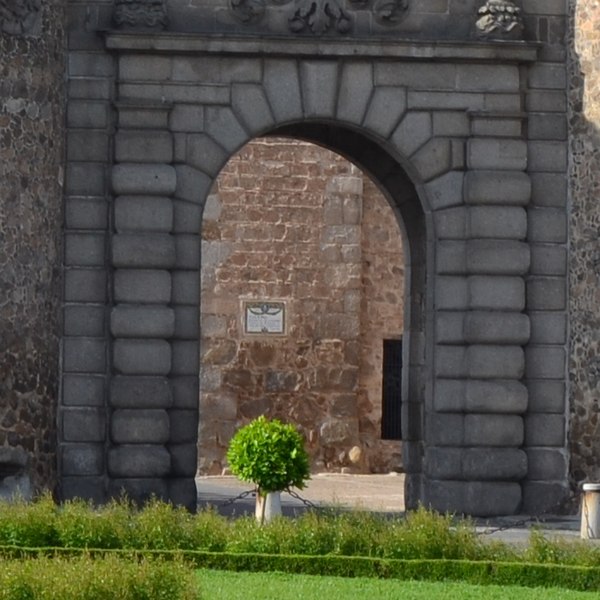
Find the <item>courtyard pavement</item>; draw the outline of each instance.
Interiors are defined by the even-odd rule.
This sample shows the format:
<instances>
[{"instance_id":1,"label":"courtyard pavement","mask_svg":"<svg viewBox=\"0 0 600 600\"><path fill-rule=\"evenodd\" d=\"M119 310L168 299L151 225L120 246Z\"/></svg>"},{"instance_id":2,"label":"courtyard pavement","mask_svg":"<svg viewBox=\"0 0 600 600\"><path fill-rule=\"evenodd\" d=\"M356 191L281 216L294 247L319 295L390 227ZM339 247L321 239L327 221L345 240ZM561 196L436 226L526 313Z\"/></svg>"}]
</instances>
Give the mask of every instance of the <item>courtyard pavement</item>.
<instances>
[{"instance_id":1,"label":"courtyard pavement","mask_svg":"<svg viewBox=\"0 0 600 600\"><path fill-rule=\"evenodd\" d=\"M332 506L341 510L355 508L388 514L400 514L404 512L404 476L396 473L384 475L314 474L303 490L294 490L300 498L282 492L282 510L285 515L291 516L299 514L312 505L319 507ZM531 528L536 527L553 536L575 539L579 539L580 521L579 516L564 516L548 515L538 518L531 518L522 515L516 516L476 520L477 530L491 539L498 539L513 543L523 543L527 542ZM212 505L222 514L229 516L253 514L255 499L251 493L240 499L233 501L239 494L252 491L252 485L241 482L232 476L208 476L196 478L199 508Z\"/></svg>"}]
</instances>

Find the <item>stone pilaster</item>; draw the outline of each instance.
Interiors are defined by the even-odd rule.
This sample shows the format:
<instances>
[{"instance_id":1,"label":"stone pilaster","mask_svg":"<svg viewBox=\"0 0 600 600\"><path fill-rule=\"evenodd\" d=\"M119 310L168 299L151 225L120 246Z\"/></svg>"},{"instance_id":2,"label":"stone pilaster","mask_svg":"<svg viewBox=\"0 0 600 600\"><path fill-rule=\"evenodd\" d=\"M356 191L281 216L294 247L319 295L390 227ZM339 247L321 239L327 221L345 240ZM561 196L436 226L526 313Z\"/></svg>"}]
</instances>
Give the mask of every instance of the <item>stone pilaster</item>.
<instances>
[{"instance_id":1,"label":"stone pilaster","mask_svg":"<svg viewBox=\"0 0 600 600\"><path fill-rule=\"evenodd\" d=\"M530 321L525 312L525 279L530 263L525 205L529 202L531 185L525 171L527 163L527 144L521 137L521 115L471 112L471 138L467 145L467 169L464 181L464 204L436 212L436 234L439 240L436 252L437 279L435 329L435 384L432 410L427 414L425 435L428 442L424 463L427 500L439 510L457 510L480 515L515 513L519 509L522 499L520 482L527 474L527 456L521 448L524 438L524 414L527 408L527 391L521 380L525 371L524 345L530 340Z\"/></svg>"}]
</instances>

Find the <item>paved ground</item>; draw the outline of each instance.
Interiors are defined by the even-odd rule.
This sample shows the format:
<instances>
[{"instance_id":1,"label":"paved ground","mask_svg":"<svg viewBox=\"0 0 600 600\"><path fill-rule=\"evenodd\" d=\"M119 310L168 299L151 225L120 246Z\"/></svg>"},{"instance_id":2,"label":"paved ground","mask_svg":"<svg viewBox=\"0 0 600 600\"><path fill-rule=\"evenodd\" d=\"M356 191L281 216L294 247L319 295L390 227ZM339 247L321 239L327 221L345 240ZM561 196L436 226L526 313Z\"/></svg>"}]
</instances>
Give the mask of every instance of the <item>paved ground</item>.
<instances>
[{"instance_id":1,"label":"paved ground","mask_svg":"<svg viewBox=\"0 0 600 600\"><path fill-rule=\"evenodd\" d=\"M392 514L404 512L404 478L401 474L372 475L319 474L313 476L304 490L297 490L302 499L319 506L333 505L342 508L355 508ZM539 520L532 520L522 516L477 520L478 530L489 535L490 539L496 538L516 543L524 543L528 538L530 529L534 526L539 527L550 534L571 538L579 538L580 518L575 516L547 516ZM199 506L214 505L221 514L230 515L252 514L254 510L254 496L250 494L241 499L231 502L237 495L251 490L253 486L241 482L231 475L221 477L201 477L197 479ZM283 492L282 497L282 509L285 515L299 514L306 509L306 503Z\"/></svg>"}]
</instances>

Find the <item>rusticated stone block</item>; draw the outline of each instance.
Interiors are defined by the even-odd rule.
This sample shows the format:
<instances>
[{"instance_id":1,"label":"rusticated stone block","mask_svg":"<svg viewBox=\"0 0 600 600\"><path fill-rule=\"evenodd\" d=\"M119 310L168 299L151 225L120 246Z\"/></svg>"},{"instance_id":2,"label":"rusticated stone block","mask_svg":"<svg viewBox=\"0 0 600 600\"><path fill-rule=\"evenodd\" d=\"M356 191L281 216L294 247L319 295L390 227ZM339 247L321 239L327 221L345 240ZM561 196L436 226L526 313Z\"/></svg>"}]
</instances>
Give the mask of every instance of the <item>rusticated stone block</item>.
<instances>
[{"instance_id":1,"label":"rusticated stone block","mask_svg":"<svg viewBox=\"0 0 600 600\"><path fill-rule=\"evenodd\" d=\"M527 214L524 208L516 206L471 206L468 212L468 229L470 237L475 238L513 239L517 240L524 239L527 235Z\"/></svg>"},{"instance_id":2,"label":"rusticated stone block","mask_svg":"<svg viewBox=\"0 0 600 600\"><path fill-rule=\"evenodd\" d=\"M511 448L479 447L464 450L462 465L462 474L464 479L471 480L493 480L502 481L523 479L527 475L528 465L528 458L526 453L519 449Z\"/></svg>"},{"instance_id":3,"label":"rusticated stone block","mask_svg":"<svg viewBox=\"0 0 600 600\"><path fill-rule=\"evenodd\" d=\"M168 451L164 446L158 445L135 444L133 445L122 445L110 448L108 452L108 470L111 477L116 478L158 478L168 476L171 464L170 455Z\"/></svg>"},{"instance_id":4,"label":"rusticated stone block","mask_svg":"<svg viewBox=\"0 0 600 600\"><path fill-rule=\"evenodd\" d=\"M79 266L86 267L103 266L105 262L105 234L88 233L82 234L67 233L65 236L65 264L68 266Z\"/></svg>"},{"instance_id":5,"label":"rusticated stone block","mask_svg":"<svg viewBox=\"0 0 600 600\"><path fill-rule=\"evenodd\" d=\"M92 502L97 505L105 503L107 499L105 476L63 476L60 482L60 497L63 501L75 499L76 498Z\"/></svg>"},{"instance_id":6,"label":"rusticated stone block","mask_svg":"<svg viewBox=\"0 0 600 600\"><path fill-rule=\"evenodd\" d=\"M200 278L197 271L172 271L172 295L171 300L173 304L189 304L198 306L200 297Z\"/></svg>"},{"instance_id":7,"label":"rusticated stone block","mask_svg":"<svg viewBox=\"0 0 600 600\"><path fill-rule=\"evenodd\" d=\"M169 419L167 411L158 409L121 409L114 411L110 419L111 427L110 425L112 441L116 444L165 444L169 439Z\"/></svg>"},{"instance_id":8,"label":"rusticated stone block","mask_svg":"<svg viewBox=\"0 0 600 600\"><path fill-rule=\"evenodd\" d=\"M519 379L523 376L525 365L525 358L522 348L517 346L479 345L473 345L468 347L465 358L466 370L468 376L476 379Z\"/></svg>"},{"instance_id":9,"label":"rusticated stone block","mask_svg":"<svg viewBox=\"0 0 600 600\"><path fill-rule=\"evenodd\" d=\"M470 204L513 205L525 205L529 203L532 191L531 180L527 174L519 171L470 171L465 174L465 203Z\"/></svg>"},{"instance_id":10,"label":"rusticated stone block","mask_svg":"<svg viewBox=\"0 0 600 600\"><path fill-rule=\"evenodd\" d=\"M181 269L188 269L192 270L196 269L200 269L200 236L194 235L179 234L175 236L176 258L176 268Z\"/></svg>"},{"instance_id":11,"label":"rusticated stone block","mask_svg":"<svg viewBox=\"0 0 600 600\"><path fill-rule=\"evenodd\" d=\"M162 377L120 376L116 376L111 379L110 399L110 403L113 407L142 409L161 408L168 408L173 404L173 399L168 379Z\"/></svg>"},{"instance_id":12,"label":"rusticated stone block","mask_svg":"<svg viewBox=\"0 0 600 600\"><path fill-rule=\"evenodd\" d=\"M198 377L190 376L184 376L182 377L174 377L170 379L170 383L173 397L173 407L181 409L198 409L199 385Z\"/></svg>"},{"instance_id":13,"label":"rusticated stone block","mask_svg":"<svg viewBox=\"0 0 600 600\"><path fill-rule=\"evenodd\" d=\"M78 337L74 338L65 338L63 342L63 372L84 373L104 373L106 366L106 344L103 339L93 338L85 338Z\"/></svg>"},{"instance_id":14,"label":"rusticated stone block","mask_svg":"<svg viewBox=\"0 0 600 600\"><path fill-rule=\"evenodd\" d=\"M118 232L132 231L145 232L170 232L173 225L173 206L170 198L157 196L120 196L115 199L115 226Z\"/></svg>"},{"instance_id":15,"label":"rusticated stone block","mask_svg":"<svg viewBox=\"0 0 600 600\"><path fill-rule=\"evenodd\" d=\"M567 476L568 466L568 455L564 449L552 448L526 448L529 463L528 476L528 480L555 481L565 481Z\"/></svg>"},{"instance_id":16,"label":"rusticated stone block","mask_svg":"<svg viewBox=\"0 0 600 600\"><path fill-rule=\"evenodd\" d=\"M568 505L571 495L568 484L559 482L549 482L527 481L523 483L523 501L522 512L526 514L537 515L542 515L547 514L552 515L564 513Z\"/></svg>"},{"instance_id":17,"label":"rusticated stone block","mask_svg":"<svg viewBox=\"0 0 600 600\"><path fill-rule=\"evenodd\" d=\"M427 413L425 421L426 438L429 445L436 446L454 446L459 447L463 445L464 441L464 416L459 414L437 413Z\"/></svg>"},{"instance_id":18,"label":"rusticated stone block","mask_svg":"<svg viewBox=\"0 0 600 600\"><path fill-rule=\"evenodd\" d=\"M167 196L173 194L176 188L176 173L174 167L166 164L130 164L121 164L113 166L112 175L112 187L115 194L120 195L142 195L146 194L151 195Z\"/></svg>"},{"instance_id":19,"label":"rusticated stone block","mask_svg":"<svg viewBox=\"0 0 600 600\"><path fill-rule=\"evenodd\" d=\"M564 348L560 346L530 346L526 351L526 375L528 379L553 379L560 380L564 379L566 364L566 357Z\"/></svg>"},{"instance_id":20,"label":"rusticated stone block","mask_svg":"<svg viewBox=\"0 0 600 600\"><path fill-rule=\"evenodd\" d=\"M523 345L528 342L530 334L529 316L520 313L500 312L493 312L473 312L465 314L464 327L464 335L466 343L473 344L502 344Z\"/></svg>"},{"instance_id":21,"label":"rusticated stone block","mask_svg":"<svg viewBox=\"0 0 600 600\"><path fill-rule=\"evenodd\" d=\"M525 308L525 283L523 279L519 277L493 276L471 276L468 280L470 307L475 310L502 310L520 312Z\"/></svg>"},{"instance_id":22,"label":"rusticated stone block","mask_svg":"<svg viewBox=\"0 0 600 600\"><path fill-rule=\"evenodd\" d=\"M170 444L176 444L193 443L197 441L198 429L198 410L178 410L172 409L169 411L170 427Z\"/></svg>"},{"instance_id":23,"label":"rusticated stone block","mask_svg":"<svg viewBox=\"0 0 600 600\"><path fill-rule=\"evenodd\" d=\"M524 171L527 167L527 143L518 139L486 138L471 138L467 144L467 164L469 168L474 170L511 171Z\"/></svg>"},{"instance_id":24,"label":"rusticated stone block","mask_svg":"<svg viewBox=\"0 0 600 600\"><path fill-rule=\"evenodd\" d=\"M148 304L166 304L170 302L171 298L171 276L169 272L164 270L138 269L119 269L114 274L114 298L116 302Z\"/></svg>"},{"instance_id":25,"label":"rusticated stone block","mask_svg":"<svg viewBox=\"0 0 600 600\"><path fill-rule=\"evenodd\" d=\"M426 450L425 463L426 474L433 479L480 481L492 480L502 481L522 479L527 473L527 454L521 450L510 448L497 448L493 447L469 448L430 447Z\"/></svg>"},{"instance_id":26,"label":"rusticated stone block","mask_svg":"<svg viewBox=\"0 0 600 600\"><path fill-rule=\"evenodd\" d=\"M498 415L488 414L484 415L470 414L465 415L464 430L464 435L465 445L470 446L481 446L518 447L522 445L524 432L523 417L512 415Z\"/></svg>"},{"instance_id":27,"label":"rusticated stone block","mask_svg":"<svg viewBox=\"0 0 600 600\"><path fill-rule=\"evenodd\" d=\"M127 375L165 375L169 373L171 369L171 346L167 341L161 340L118 339L114 342L113 355L113 362L116 372Z\"/></svg>"},{"instance_id":28,"label":"rusticated stone block","mask_svg":"<svg viewBox=\"0 0 600 600\"><path fill-rule=\"evenodd\" d=\"M173 143L172 136L169 132L145 130L119 130L115 137L115 158L116 162L121 163L133 162L134 163L170 163L173 159Z\"/></svg>"},{"instance_id":29,"label":"rusticated stone block","mask_svg":"<svg viewBox=\"0 0 600 600\"><path fill-rule=\"evenodd\" d=\"M104 403L104 391L105 381L103 376L66 374L63 376L62 391L62 401L64 406L102 406Z\"/></svg>"},{"instance_id":30,"label":"rusticated stone block","mask_svg":"<svg viewBox=\"0 0 600 600\"><path fill-rule=\"evenodd\" d=\"M462 277L438 276L435 280L435 300L438 310L469 310L469 285L468 278Z\"/></svg>"},{"instance_id":31,"label":"rusticated stone block","mask_svg":"<svg viewBox=\"0 0 600 600\"><path fill-rule=\"evenodd\" d=\"M64 476L75 476L82 477L87 476L102 475L104 470L104 448L103 444L66 444L62 446L61 459L61 468Z\"/></svg>"},{"instance_id":32,"label":"rusticated stone block","mask_svg":"<svg viewBox=\"0 0 600 600\"><path fill-rule=\"evenodd\" d=\"M509 275L524 275L530 267L530 248L528 244L510 240L469 240L466 245L466 271L470 274Z\"/></svg>"},{"instance_id":33,"label":"rusticated stone block","mask_svg":"<svg viewBox=\"0 0 600 600\"><path fill-rule=\"evenodd\" d=\"M521 487L519 483L505 482L475 482L424 480L424 504L440 512L446 512L485 517L513 514L517 513L521 504Z\"/></svg>"},{"instance_id":34,"label":"rusticated stone block","mask_svg":"<svg viewBox=\"0 0 600 600\"><path fill-rule=\"evenodd\" d=\"M429 446L425 451L424 469L427 476L438 480L460 480L462 473L462 459L463 451L461 448L441 447L433 447Z\"/></svg>"},{"instance_id":35,"label":"rusticated stone block","mask_svg":"<svg viewBox=\"0 0 600 600\"><path fill-rule=\"evenodd\" d=\"M196 375L199 370L199 345L198 341L182 341L178 340L171 343L172 355L172 368L171 372L173 376L188 375Z\"/></svg>"},{"instance_id":36,"label":"rusticated stone block","mask_svg":"<svg viewBox=\"0 0 600 600\"><path fill-rule=\"evenodd\" d=\"M156 233L140 234L127 234L123 233L114 235L112 239L112 262L115 267L134 269L162 269L174 266L176 260L175 237L167 234Z\"/></svg>"},{"instance_id":37,"label":"rusticated stone block","mask_svg":"<svg viewBox=\"0 0 600 600\"><path fill-rule=\"evenodd\" d=\"M64 327L63 331L66 336L81 337L102 337L104 334L105 311L103 306L91 306L87 305L72 305L64 307Z\"/></svg>"},{"instance_id":38,"label":"rusticated stone block","mask_svg":"<svg viewBox=\"0 0 600 600\"><path fill-rule=\"evenodd\" d=\"M173 309L163 306L144 306L118 305L111 310L111 333L116 337L124 338L128 337L137 338L169 338L174 334L175 318Z\"/></svg>"},{"instance_id":39,"label":"rusticated stone block","mask_svg":"<svg viewBox=\"0 0 600 600\"><path fill-rule=\"evenodd\" d=\"M567 296L565 277L531 277L527 283L527 307L532 310L562 310L566 308Z\"/></svg>"},{"instance_id":40,"label":"rusticated stone block","mask_svg":"<svg viewBox=\"0 0 600 600\"><path fill-rule=\"evenodd\" d=\"M96 302L101 303L105 301L107 294L107 277L105 269L90 269L68 268L64 272L65 302Z\"/></svg>"},{"instance_id":41,"label":"rusticated stone block","mask_svg":"<svg viewBox=\"0 0 600 600\"><path fill-rule=\"evenodd\" d=\"M566 398L566 387L564 381L558 380L532 380L527 382L527 387L529 392L530 404L530 411L533 413L564 413Z\"/></svg>"},{"instance_id":42,"label":"rusticated stone block","mask_svg":"<svg viewBox=\"0 0 600 600\"><path fill-rule=\"evenodd\" d=\"M105 416L103 410L95 408L81 408L64 408L62 411L62 432L64 441L69 442L102 442L105 437Z\"/></svg>"},{"instance_id":43,"label":"rusticated stone block","mask_svg":"<svg viewBox=\"0 0 600 600\"><path fill-rule=\"evenodd\" d=\"M436 410L448 412L497 413L524 413L528 404L528 392L526 387L518 381L498 380L440 379L436 381L434 396L434 405Z\"/></svg>"},{"instance_id":44,"label":"rusticated stone block","mask_svg":"<svg viewBox=\"0 0 600 600\"><path fill-rule=\"evenodd\" d=\"M525 425L525 444L528 446L542 446L563 447L565 442L566 430L566 424L564 415L556 414L530 414L526 416Z\"/></svg>"},{"instance_id":45,"label":"rusticated stone block","mask_svg":"<svg viewBox=\"0 0 600 600\"><path fill-rule=\"evenodd\" d=\"M193 477L177 477L168 480L168 497L170 502L175 505L186 507L189 511L194 512L196 511L198 504L198 493L196 487L195 481Z\"/></svg>"},{"instance_id":46,"label":"rusticated stone block","mask_svg":"<svg viewBox=\"0 0 600 600\"><path fill-rule=\"evenodd\" d=\"M172 474L178 477L195 477L197 468L198 446L194 443L190 443L186 444L176 444L167 446L171 454Z\"/></svg>"},{"instance_id":47,"label":"rusticated stone block","mask_svg":"<svg viewBox=\"0 0 600 600\"><path fill-rule=\"evenodd\" d=\"M471 346L437 346L435 353L435 371L438 378L506 379L519 379L523 376L525 362L523 350L520 346L482 345L473 345Z\"/></svg>"},{"instance_id":48,"label":"rusticated stone block","mask_svg":"<svg viewBox=\"0 0 600 600\"><path fill-rule=\"evenodd\" d=\"M197 307L191 306L175 306L174 310L175 320L174 332L173 337L177 339L187 339L191 340L198 339L199 333L199 312Z\"/></svg>"}]
</instances>

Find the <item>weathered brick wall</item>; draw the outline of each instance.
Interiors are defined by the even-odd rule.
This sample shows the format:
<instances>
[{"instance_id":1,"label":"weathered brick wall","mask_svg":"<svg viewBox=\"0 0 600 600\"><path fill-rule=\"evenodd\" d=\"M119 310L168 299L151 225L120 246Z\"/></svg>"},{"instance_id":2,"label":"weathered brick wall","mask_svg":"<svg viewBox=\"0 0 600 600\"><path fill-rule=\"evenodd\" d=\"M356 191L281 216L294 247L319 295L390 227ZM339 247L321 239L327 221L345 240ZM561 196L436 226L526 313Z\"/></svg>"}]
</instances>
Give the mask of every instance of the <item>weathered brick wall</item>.
<instances>
[{"instance_id":1,"label":"weathered brick wall","mask_svg":"<svg viewBox=\"0 0 600 600\"><path fill-rule=\"evenodd\" d=\"M575 484L586 480L597 481L600 476L600 267L600 157L598 151L600 144L600 65L597 60L600 53L600 5L594 0L571 0L569 107L570 111L570 303L570 409L571 415L570 430L571 476Z\"/></svg>"},{"instance_id":2,"label":"weathered brick wall","mask_svg":"<svg viewBox=\"0 0 600 600\"><path fill-rule=\"evenodd\" d=\"M399 336L402 331L402 289L403 259L399 230L387 201L359 170L339 156L316 146L285 139L262 139L247 145L222 171L205 210L202 237L202 356L199 463L201 473L221 472L226 447L236 428L263 413L300 425L307 439L315 469L336 469L350 465L349 452L355 446L362 450L357 467L381 471L400 467L400 444L380 441L382 338ZM245 335L242 322L243 300L285 301L287 325L285 336Z\"/></svg>"},{"instance_id":3,"label":"weathered brick wall","mask_svg":"<svg viewBox=\"0 0 600 600\"><path fill-rule=\"evenodd\" d=\"M32 14L29 21L5 20L6 12L0 15L0 422L0 447L21 448L29 455L28 474L34 486L52 487L55 480L55 424L59 349L58 336L61 256L60 250L64 136L64 80L63 43L64 7L62 2L43 3L39 15ZM11 460L19 456L3 450L2 459ZM26 36L11 33L28 27Z\"/></svg>"}]
</instances>

